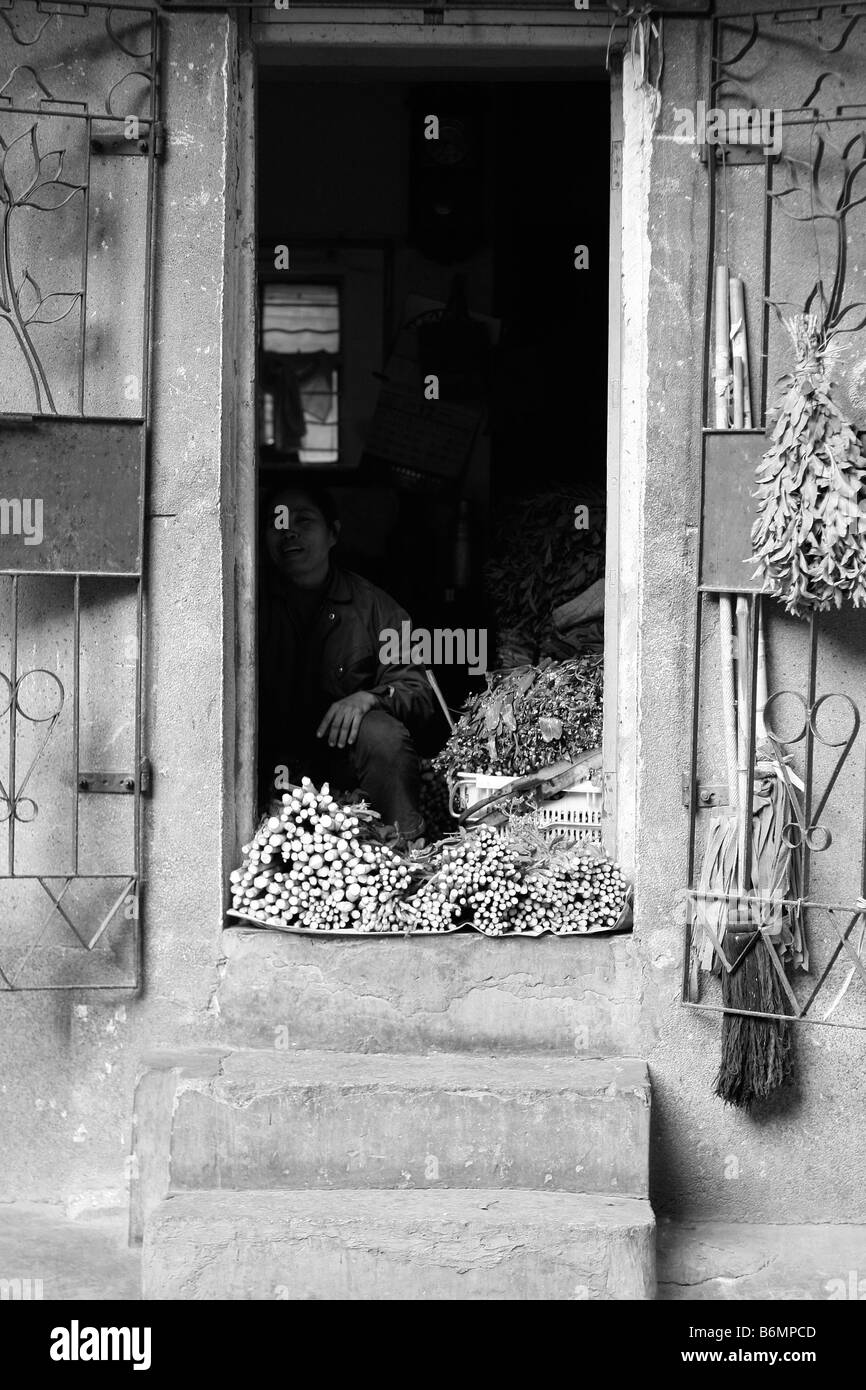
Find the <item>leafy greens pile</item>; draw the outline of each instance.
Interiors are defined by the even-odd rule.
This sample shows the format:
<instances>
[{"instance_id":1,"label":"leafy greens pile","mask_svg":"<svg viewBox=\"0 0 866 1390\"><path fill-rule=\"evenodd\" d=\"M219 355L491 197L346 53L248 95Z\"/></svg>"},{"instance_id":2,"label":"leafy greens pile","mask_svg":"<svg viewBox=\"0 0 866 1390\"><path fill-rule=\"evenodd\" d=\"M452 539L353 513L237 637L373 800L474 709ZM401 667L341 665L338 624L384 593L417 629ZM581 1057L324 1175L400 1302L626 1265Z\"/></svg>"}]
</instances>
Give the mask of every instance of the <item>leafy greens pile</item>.
<instances>
[{"instance_id":1,"label":"leafy greens pile","mask_svg":"<svg viewBox=\"0 0 866 1390\"><path fill-rule=\"evenodd\" d=\"M559 761L574 758L601 745L602 732L603 658L593 654L558 663L547 661L538 666L521 666L503 675L489 677L488 690L470 700L446 746L435 760L436 767L450 777L460 771L518 776L531 773Z\"/></svg>"},{"instance_id":2,"label":"leafy greens pile","mask_svg":"<svg viewBox=\"0 0 866 1390\"><path fill-rule=\"evenodd\" d=\"M499 635L498 664L504 667L533 662L541 658L559 659L571 656L573 650L554 632L552 610L576 596L604 574L605 559L604 501L587 488L585 497L575 491L560 489L512 501L501 517L495 541L495 557L485 567L486 586L494 608ZM589 528L579 531L575 525L575 508L581 504L589 506Z\"/></svg>"}]
</instances>

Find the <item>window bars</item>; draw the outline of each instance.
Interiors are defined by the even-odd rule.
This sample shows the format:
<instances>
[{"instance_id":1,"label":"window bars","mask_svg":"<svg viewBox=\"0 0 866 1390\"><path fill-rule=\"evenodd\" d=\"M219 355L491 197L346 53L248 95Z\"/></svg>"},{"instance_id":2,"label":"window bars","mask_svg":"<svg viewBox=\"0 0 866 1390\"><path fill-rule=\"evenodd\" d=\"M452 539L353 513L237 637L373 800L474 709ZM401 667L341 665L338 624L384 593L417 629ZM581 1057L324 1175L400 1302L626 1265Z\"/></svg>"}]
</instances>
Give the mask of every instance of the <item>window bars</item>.
<instances>
[{"instance_id":1,"label":"window bars","mask_svg":"<svg viewBox=\"0 0 866 1390\"><path fill-rule=\"evenodd\" d=\"M140 981L141 800L149 781L142 747L145 495L149 412L156 166L163 138L159 118L159 13L145 6L41 4L28 0L0 0L0 329L3 333L4 370L0 382L0 489L7 510L0 522L0 828L0 989L138 989ZM12 503L39 508L41 535L17 525Z\"/></svg>"},{"instance_id":2,"label":"window bars","mask_svg":"<svg viewBox=\"0 0 866 1390\"><path fill-rule=\"evenodd\" d=\"M842 332L862 326L860 305L845 303L850 239L865 236L862 177L866 164L866 104L848 99L862 92L862 80L846 83L849 66L856 75L866 41L866 3L768 9L713 20L708 109L767 108L782 139L779 154L721 142L702 151L709 172L698 585L696 599L690 768L683 787L689 814L688 888L683 896L684 940L681 1002L692 1009L750 1015L749 1009L724 1009L717 971L737 971L751 950L766 951L786 999L785 1014L750 1014L862 1030L866 1027L866 773L860 709L849 691L837 689L839 666L850 670L866 647L863 616L850 610L793 620L757 590L750 563L755 470L764 452L770 365L782 351L770 311L778 295L776 263L786 252L785 277L802 280L801 268L817 258L817 277L804 306L820 312L826 329ZM746 816L745 861L736 884L714 890L701 872L713 832L708 813L729 801L728 790L711 779L726 754L708 711L720 685L719 671L707 657L708 639L722 619L725 598L739 598L748 644L741 652L740 716L746 733L746 796L752 813L757 758L785 783L788 812L780 843L798 891L786 893L779 883L755 885L756 818ZM756 422L753 429L712 428L709 421L713 346L711 333L716 259L728 262L730 238L737 238L761 291ZM762 227L749 246L753 217L732 223L727 200L735 186L739 208L754 208L756 178L761 183ZM751 941L737 960L725 951L724 923L752 930ZM770 688L761 691L762 650L770 652ZM791 43L798 58L790 69L778 57ZM791 78L802 74L801 97L791 99ZM789 969L783 967L776 945L786 940ZM813 67L796 65L811 50Z\"/></svg>"}]
</instances>

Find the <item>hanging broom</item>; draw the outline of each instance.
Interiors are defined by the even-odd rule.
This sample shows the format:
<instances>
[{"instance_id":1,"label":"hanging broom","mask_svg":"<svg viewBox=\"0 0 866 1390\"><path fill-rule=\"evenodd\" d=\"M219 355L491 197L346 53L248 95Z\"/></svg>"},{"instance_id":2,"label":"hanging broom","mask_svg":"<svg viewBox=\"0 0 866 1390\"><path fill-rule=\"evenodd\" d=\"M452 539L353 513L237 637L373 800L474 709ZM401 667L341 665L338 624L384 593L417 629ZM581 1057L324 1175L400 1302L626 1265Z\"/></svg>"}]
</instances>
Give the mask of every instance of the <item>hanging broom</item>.
<instances>
[{"instance_id":1,"label":"hanging broom","mask_svg":"<svg viewBox=\"0 0 866 1390\"><path fill-rule=\"evenodd\" d=\"M749 740L748 717L751 683L749 677L750 624L747 599L737 601L737 789L736 802L737 878L739 899L734 913L729 912L722 946L729 965L722 970L722 1001L724 1008L756 1014L786 1014L786 1000L778 971L769 953L776 948L761 932L760 906L746 902L747 895L759 890L766 871L754 856L747 879L746 872L747 840L750 836L755 847L754 768L749 766ZM784 1083L791 1070L791 1043L789 1023L777 1018L750 1017L726 1012L723 1016L721 1061L714 1092L726 1103L749 1111L754 1103L767 1098ZM781 824L788 816L781 797L777 817ZM766 688L765 676L758 673L758 690Z\"/></svg>"},{"instance_id":2,"label":"hanging broom","mask_svg":"<svg viewBox=\"0 0 866 1390\"><path fill-rule=\"evenodd\" d=\"M710 829L700 884L699 908L724 952L728 966L719 960L709 933L705 936L705 964L721 966L723 1008L762 1014L784 1012L784 999L778 974L768 952L775 948L760 936L760 911L740 902L757 885L755 860L746 879L747 844L754 843L754 768L749 766L749 612L746 598L737 599L737 679L735 684L733 661L733 608L731 595L719 595L722 714L728 779L730 816L716 820ZM725 1102L748 1110L756 1100L766 1097L780 1085L789 1071L789 1041L787 1023L726 1012L723 1017L721 1062L714 1090ZM743 283L724 262L717 266L715 281L715 428L745 428L752 423ZM758 642L756 734L763 736L763 708L766 703L766 671L763 641ZM766 864L757 874L758 884L766 875Z\"/></svg>"}]
</instances>

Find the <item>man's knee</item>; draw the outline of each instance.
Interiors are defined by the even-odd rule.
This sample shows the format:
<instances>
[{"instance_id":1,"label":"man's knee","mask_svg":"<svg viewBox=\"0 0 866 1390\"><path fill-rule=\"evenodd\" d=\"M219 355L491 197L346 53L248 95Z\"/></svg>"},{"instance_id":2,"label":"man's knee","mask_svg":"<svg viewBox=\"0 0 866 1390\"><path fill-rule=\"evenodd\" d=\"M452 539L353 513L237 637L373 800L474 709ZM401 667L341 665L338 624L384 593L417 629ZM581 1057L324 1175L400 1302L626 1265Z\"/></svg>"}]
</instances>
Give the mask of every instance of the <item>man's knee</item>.
<instances>
[{"instance_id":1,"label":"man's knee","mask_svg":"<svg viewBox=\"0 0 866 1390\"><path fill-rule=\"evenodd\" d=\"M362 719L353 751L358 758L365 759L371 757L396 759L403 754L414 752L414 746L407 728L402 722L383 710L372 710Z\"/></svg>"}]
</instances>

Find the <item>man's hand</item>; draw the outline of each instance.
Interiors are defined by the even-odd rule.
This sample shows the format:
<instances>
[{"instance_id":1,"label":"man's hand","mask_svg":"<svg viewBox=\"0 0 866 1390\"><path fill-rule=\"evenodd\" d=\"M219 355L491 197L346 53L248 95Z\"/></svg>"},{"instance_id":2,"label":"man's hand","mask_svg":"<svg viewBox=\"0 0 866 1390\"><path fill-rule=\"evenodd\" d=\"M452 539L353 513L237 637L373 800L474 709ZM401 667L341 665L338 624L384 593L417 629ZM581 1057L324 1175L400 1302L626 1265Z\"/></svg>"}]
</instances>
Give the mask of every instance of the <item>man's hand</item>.
<instances>
[{"instance_id":1,"label":"man's hand","mask_svg":"<svg viewBox=\"0 0 866 1390\"><path fill-rule=\"evenodd\" d=\"M354 744L363 718L367 713L378 705L378 698L369 691L358 691L332 704L326 713L316 732L317 738L324 737L327 733L329 746L343 748Z\"/></svg>"}]
</instances>

